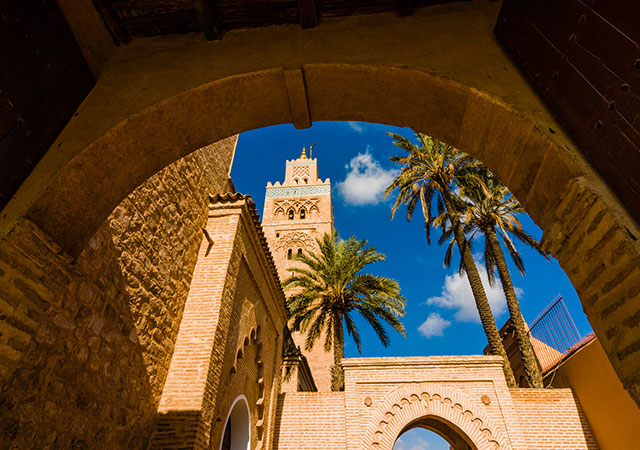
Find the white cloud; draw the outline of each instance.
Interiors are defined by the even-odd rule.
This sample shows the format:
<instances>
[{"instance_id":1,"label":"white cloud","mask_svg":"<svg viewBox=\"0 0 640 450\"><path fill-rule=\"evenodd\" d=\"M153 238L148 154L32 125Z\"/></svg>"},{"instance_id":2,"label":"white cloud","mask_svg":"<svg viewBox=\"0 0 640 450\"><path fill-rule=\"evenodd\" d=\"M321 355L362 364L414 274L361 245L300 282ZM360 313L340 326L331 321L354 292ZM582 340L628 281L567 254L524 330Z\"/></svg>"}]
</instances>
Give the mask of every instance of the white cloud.
<instances>
[{"instance_id":1,"label":"white cloud","mask_svg":"<svg viewBox=\"0 0 640 450\"><path fill-rule=\"evenodd\" d=\"M357 133L362 134L365 130L365 124L358 122L349 121L347 122L346 122L349 127L350 128Z\"/></svg>"},{"instance_id":2,"label":"white cloud","mask_svg":"<svg viewBox=\"0 0 640 450\"><path fill-rule=\"evenodd\" d=\"M479 316L475 302L466 274L461 276L457 273L446 276L444 285L440 296L432 297L427 300L427 305L435 305L443 308L456 310L454 317L457 321L468 322L480 322ZM481 264L477 264L486 294L494 316L497 318L504 314L506 310L506 304L501 284L497 278L493 286L489 286L487 274L485 266ZM516 286L515 291L519 299L523 294L523 290Z\"/></svg>"},{"instance_id":3,"label":"white cloud","mask_svg":"<svg viewBox=\"0 0 640 450\"><path fill-rule=\"evenodd\" d=\"M442 336L445 329L451 325L451 322L441 317L440 314L434 312L430 314L427 318L418 328L419 333L426 338L430 338L436 336Z\"/></svg>"},{"instance_id":4,"label":"white cloud","mask_svg":"<svg viewBox=\"0 0 640 450\"><path fill-rule=\"evenodd\" d=\"M368 149L364 153L360 153L353 158L346 167L348 170L345 180L337 183L337 187L342 196L347 204L359 206L359 205L376 204L382 200L383 193L386 188L400 172L396 169L384 169L376 159L371 155Z\"/></svg>"}]
</instances>

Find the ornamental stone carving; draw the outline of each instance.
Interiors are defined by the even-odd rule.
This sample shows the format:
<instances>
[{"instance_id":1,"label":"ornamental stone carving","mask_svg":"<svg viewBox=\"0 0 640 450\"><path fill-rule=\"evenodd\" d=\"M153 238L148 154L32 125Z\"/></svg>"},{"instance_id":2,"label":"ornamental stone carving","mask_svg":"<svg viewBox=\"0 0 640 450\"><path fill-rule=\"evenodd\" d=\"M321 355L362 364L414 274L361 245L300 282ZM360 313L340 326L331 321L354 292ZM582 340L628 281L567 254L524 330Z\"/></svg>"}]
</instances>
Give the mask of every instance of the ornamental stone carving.
<instances>
[{"instance_id":1,"label":"ornamental stone carving","mask_svg":"<svg viewBox=\"0 0 640 450\"><path fill-rule=\"evenodd\" d=\"M280 249L287 248L290 244L294 242L301 243L305 248L309 250L315 248L316 244L315 240L308 233L302 232L291 232L283 235L277 240L276 245L276 249Z\"/></svg>"}]
</instances>

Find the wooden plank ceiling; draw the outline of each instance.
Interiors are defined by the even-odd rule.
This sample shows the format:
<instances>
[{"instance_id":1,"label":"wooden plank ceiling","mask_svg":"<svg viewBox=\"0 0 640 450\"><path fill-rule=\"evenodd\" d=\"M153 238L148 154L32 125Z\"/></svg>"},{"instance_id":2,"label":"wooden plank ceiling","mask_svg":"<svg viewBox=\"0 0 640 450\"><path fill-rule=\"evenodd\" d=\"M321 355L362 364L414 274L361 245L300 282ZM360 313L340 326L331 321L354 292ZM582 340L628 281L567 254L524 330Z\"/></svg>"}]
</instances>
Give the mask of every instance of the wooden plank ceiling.
<instances>
[{"instance_id":1,"label":"wooden plank ceiling","mask_svg":"<svg viewBox=\"0 0 640 450\"><path fill-rule=\"evenodd\" d=\"M0 210L5 206L56 138L93 86L95 81L55 0L38 0L22 1L0 0L0 113ZM440 3L449 3L454 0L168 0L91 0L110 31L116 44L124 44L134 37L200 32L209 40L220 39L227 30L293 23L306 28L315 27L323 17L330 17L391 11L401 15L410 14L413 9Z\"/></svg>"},{"instance_id":2,"label":"wooden plank ceiling","mask_svg":"<svg viewBox=\"0 0 640 450\"><path fill-rule=\"evenodd\" d=\"M504 0L494 32L504 48L521 70L558 120L570 133L585 156L623 202L639 224L640 221L640 0Z\"/></svg>"},{"instance_id":3,"label":"wooden plank ceiling","mask_svg":"<svg viewBox=\"0 0 640 450\"><path fill-rule=\"evenodd\" d=\"M439 4L452 3L457 0L93 0L117 43L126 43L130 38L203 31L208 40L220 39L225 31L242 28L251 28L285 24L300 24L304 28L315 27L323 18L385 12L394 12L401 16L410 15L414 9Z\"/></svg>"}]
</instances>

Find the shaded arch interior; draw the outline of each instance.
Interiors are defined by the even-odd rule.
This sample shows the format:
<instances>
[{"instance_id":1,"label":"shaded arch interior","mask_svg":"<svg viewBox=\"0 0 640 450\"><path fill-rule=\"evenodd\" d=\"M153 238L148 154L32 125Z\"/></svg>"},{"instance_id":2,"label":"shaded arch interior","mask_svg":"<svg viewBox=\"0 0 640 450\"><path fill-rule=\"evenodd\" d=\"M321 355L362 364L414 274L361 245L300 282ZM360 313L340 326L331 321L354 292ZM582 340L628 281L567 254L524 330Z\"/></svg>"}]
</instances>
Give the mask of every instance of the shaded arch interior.
<instances>
[{"instance_id":1,"label":"shaded arch interior","mask_svg":"<svg viewBox=\"0 0 640 450\"><path fill-rule=\"evenodd\" d=\"M567 149L550 130L542 129L532 117L483 92L455 81L419 70L367 64L327 64L305 64L296 73L303 79L304 101L298 100L283 68L266 69L216 80L170 97L129 117L94 141L46 181L47 186L35 200L25 215L48 234L70 254L76 256L112 210L134 189L151 175L175 160L207 144L240 132L267 126L300 121L294 112L306 107L309 120L360 121L410 127L447 142L483 161L510 188L545 234L546 244L568 274L582 301L590 321L626 387L638 402L640 395L640 335L632 325L617 326L627 317L640 312L640 295L628 265L637 269L640 251L633 237L638 234L635 225L623 214L604 186L575 150ZM622 315L604 320L600 314L610 296ZM587 265L581 264L575 249L582 246L582 252L590 252L585 244L597 250L597 257L591 251ZM587 232L594 232L600 241L588 245L579 239ZM574 211L574 202L588 204L595 212ZM617 291L605 289L613 279L622 281L615 284ZM614 245L618 260L609 260ZM600 234L599 227L611 227ZM626 267L618 265L618 261L625 261Z\"/></svg>"}]
</instances>

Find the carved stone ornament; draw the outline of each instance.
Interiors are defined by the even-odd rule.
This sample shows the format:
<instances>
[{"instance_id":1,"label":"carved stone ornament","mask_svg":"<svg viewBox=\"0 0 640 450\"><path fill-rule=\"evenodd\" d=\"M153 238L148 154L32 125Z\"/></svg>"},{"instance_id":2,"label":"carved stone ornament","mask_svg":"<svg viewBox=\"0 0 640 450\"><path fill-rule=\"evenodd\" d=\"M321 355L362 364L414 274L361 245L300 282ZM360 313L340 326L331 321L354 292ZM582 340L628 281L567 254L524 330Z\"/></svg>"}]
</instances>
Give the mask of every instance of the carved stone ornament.
<instances>
[{"instance_id":1,"label":"carved stone ornament","mask_svg":"<svg viewBox=\"0 0 640 450\"><path fill-rule=\"evenodd\" d=\"M306 249L313 249L314 247L315 241L312 236L307 233L303 232L292 232L286 234L279 239L276 244L276 249L286 248L290 243L295 242L299 242L303 244Z\"/></svg>"},{"instance_id":2,"label":"carved stone ornament","mask_svg":"<svg viewBox=\"0 0 640 450\"><path fill-rule=\"evenodd\" d=\"M364 404L368 407L370 407L372 404L373 403L371 398L370 397L366 397L364 400Z\"/></svg>"},{"instance_id":3,"label":"carved stone ornament","mask_svg":"<svg viewBox=\"0 0 640 450\"><path fill-rule=\"evenodd\" d=\"M486 395L483 395L481 398L482 403L485 405L490 405L491 401L490 397Z\"/></svg>"}]
</instances>

